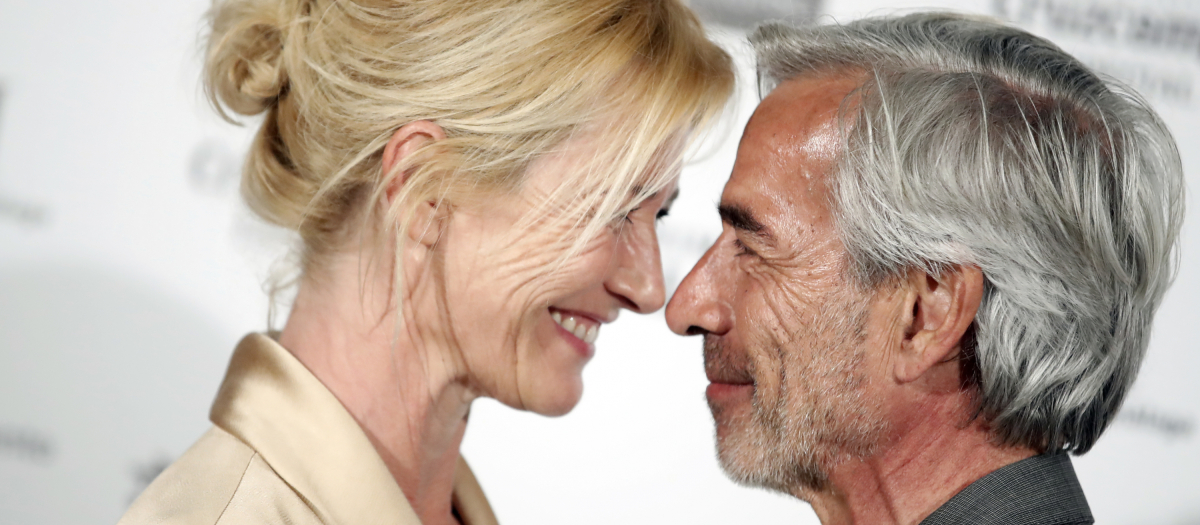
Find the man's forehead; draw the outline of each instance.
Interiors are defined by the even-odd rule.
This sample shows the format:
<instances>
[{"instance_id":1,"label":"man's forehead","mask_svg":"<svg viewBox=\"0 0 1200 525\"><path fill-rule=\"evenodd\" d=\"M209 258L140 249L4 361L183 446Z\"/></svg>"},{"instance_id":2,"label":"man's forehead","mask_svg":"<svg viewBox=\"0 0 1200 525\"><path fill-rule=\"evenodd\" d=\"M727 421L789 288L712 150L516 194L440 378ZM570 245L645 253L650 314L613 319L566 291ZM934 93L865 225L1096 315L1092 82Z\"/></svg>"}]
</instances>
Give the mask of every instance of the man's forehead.
<instances>
[{"instance_id":1,"label":"man's forehead","mask_svg":"<svg viewBox=\"0 0 1200 525\"><path fill-rule=\"evenodd\" d=\"M826 176L832 167L841 144L838 129L838 111L847 95L860 85L859 77L847 75L836 76L806 77L783 82L765 98L751 118L741 142L733 174L722 198L724 204L734 204L757 212L764 220L799 221L815 222L826 215L823 204L827 194ZM797 214L793 217L771 217L782 213L786 215Z\"/></svg>"},{"instance_id":2,"label":"man's forehead","mask_svg":"<svg viewBox=\"0 0 1200 525\"><path fill-rule=\"evenodd\" d=\"M838 113L848 95L862 84L860 77L848 75L823 75L812 77L802 77L782 82L759 104L746 129L747 136L751 136L773 152L779 162L816 161L830 162L836 157L840 144L838 129Z\"/></svg>"}]
</instances>

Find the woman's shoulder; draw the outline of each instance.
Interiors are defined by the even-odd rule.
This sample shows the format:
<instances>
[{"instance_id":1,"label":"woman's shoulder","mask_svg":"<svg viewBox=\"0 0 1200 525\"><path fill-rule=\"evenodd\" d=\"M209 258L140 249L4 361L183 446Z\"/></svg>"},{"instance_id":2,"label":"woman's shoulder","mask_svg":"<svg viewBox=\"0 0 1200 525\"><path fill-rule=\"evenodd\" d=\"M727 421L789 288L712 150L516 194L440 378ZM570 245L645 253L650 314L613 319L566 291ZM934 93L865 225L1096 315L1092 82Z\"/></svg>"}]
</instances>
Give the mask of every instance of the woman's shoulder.
<instances>
[{"instance_id":1,"label":"woman's shoulder","mask_svg":"<svg viewBox=\"0 0 1200 525\"><path fill-rule=\"evenodd\" d=\"M207 431L188 451L158 476L128 509L117 525L237 525L245 523L263 524L284 523L297 525L320 524L320 520L304 502L251 447L215 425Z\"/></svg>"}]
</instances>

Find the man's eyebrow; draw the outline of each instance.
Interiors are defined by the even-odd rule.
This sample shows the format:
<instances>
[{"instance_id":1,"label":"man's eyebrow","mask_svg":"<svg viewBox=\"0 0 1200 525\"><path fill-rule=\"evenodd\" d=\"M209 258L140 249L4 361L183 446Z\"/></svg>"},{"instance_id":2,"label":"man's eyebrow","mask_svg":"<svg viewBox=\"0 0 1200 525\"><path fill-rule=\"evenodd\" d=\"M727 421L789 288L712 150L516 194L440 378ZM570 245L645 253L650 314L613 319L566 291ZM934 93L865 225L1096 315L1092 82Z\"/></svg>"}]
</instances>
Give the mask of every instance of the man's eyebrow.
<instances>
[{"instance_id":1,"label":"man's eyebrow","mask_svg":"<svg viewBox=\"0 0 1200 525\"><path fill-rule=\"evenodd\" d=\"M742 206L734 204L720 204L718 207L718 212L723 222L728 224L737 230L748 233L765 241L773 244L774 239L769 230L762 222L755 218L752 212L746 208Z\"/></svg>"}]
</instances>

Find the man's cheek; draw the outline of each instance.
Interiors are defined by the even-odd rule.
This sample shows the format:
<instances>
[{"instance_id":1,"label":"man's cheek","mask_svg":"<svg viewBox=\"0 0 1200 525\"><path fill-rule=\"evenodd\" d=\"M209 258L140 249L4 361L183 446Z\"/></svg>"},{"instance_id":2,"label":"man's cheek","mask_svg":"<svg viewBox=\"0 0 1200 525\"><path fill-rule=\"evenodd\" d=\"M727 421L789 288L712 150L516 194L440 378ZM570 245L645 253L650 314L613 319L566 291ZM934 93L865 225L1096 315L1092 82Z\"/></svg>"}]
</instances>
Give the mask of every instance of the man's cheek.
<instances>
[{"instance_id":1,"label":"man's cheek","mask_svg":"<svg viewBox=\"0 0 1200 525\"><path fill-rule=\"evenodd\" d=\"M783 376L784 354L787 348L784 342L788 339L779 311L771 307L769 302L763 302L758 305L757 312L751 319L750 324L753 328L745 332L747 353L751 360L754 383L754 399L760 405L766 407L774 407L781 394Z\"/></svg>"},{"instance_id":2,"label":"man's cheek","mask_svg":"<svg viewBox=\"0 0 1200 525\"><path fill-rule=\"evenodd\" d=\"M773 280L764 289L763 299L764 311L768 313L772 321L768 326L778 346L788 347L804 341L795 341L798 335L811 331L812 327L806 326L822 306L819 300L821 296L818 291L802 283L781 278Z\"/></svg>"}]
</instances>

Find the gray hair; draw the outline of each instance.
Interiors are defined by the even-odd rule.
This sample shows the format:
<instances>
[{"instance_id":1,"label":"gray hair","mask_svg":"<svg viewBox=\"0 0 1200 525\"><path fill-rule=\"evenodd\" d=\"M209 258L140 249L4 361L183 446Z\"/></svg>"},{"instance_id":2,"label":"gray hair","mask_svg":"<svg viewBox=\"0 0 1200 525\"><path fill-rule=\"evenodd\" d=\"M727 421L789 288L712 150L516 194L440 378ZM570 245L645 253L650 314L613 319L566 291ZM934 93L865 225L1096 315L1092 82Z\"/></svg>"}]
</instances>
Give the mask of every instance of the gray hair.
<instances>
[{"instance_id":1,"label":"gray hair","mask_svg":"<svg viewBox=\"0 0 1200 525\"><path fill-rule=\"evenodd\" d=\"M797 28L779 24L763 25L750 37L758 56L760 85L765 89L801 75L862 74L865 83L842 103L843 151L831 180L833 211L847 252L852 282L871 289L916 269L937 277L959 265L977 265L985 276L983 303L962 345L982 413L998 443L1081 454L1089 450L1115 415L1136 376L1148 342L1153 316L1178 267L1177 240L1184 209L1181 161L1173 138L1155 112L1132 90L1096 74L1047 40L985 18L939 13L865 19L844 25Z\"/></svg>"}]
</instances>

